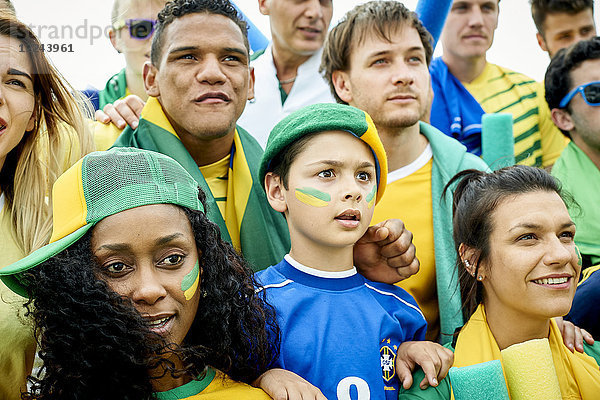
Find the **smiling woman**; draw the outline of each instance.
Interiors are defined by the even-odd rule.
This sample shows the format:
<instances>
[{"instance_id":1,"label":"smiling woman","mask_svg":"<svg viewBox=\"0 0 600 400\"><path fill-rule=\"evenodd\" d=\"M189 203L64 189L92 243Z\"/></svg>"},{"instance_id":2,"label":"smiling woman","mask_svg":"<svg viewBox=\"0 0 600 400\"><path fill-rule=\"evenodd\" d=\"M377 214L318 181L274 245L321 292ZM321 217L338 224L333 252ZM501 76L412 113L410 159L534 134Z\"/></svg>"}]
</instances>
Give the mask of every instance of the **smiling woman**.
<instances>
[{"instance_id":1,"label":"smiling woman","mask_svg":"<svg viewBox=\"0 0 600 400\"><path fill-rule=\"evenodd\" d=\"M0 268L5 266L47 243L51 228L50 208L52 184L63 171L92 149L91 135L86 131L83 119L83 104L74 97L72 88L51 65L43 52L39 51L40 43L28 27L7 14L0 12L0 253L2 257ZM0 283L0 335L3 339L0 343L0 375L7 377L0 380L0 398L11 399L19 398L19 388L24 389L25 377L31 370L35 348L34 337L12 306L18 307L23 301Z\"/></svg>"},{"instance_id":2,"label":"smiling woman","mask_svg":"<svg viewBox=\"0 0 600 400\"><path fill-rule=\"evenodd\" d=\"M562 343L560 331L552 318L565 315L570 309L581 269L579 254L574 242L575 226L568 213L558 182L542 169L523 166L515 166L488 173L472 170L463 171L455 176L446 186L456 185L453 209L454 239L457 252L457 264L466 323L454 337L454 367L472 366L494 360L501 360L507 378L514 365L509 364L510 358L504 350L515 352L513 345L522 343L534 348L532 339L546 339L551 353L547 367L556 371L556 380L563 398L595 399L600 390L600 345L585 346L585 353L572 352ZM449 399L460 380L450 382L446 378L438 387L425 390L413 389L404 394L406 398ZM523 353L517 367L531 368L542 355L537 352ZM537 389L541 394L552 379L545 375ZM506 378L512 394L514 381Z\"/></svg>"},{"instance_id":3,"label":"smiling woman","mask_svg":"<svg viewBox=\"0 0 600 400\"><path fill-rule=\"evenodd\" d=\"M89 154L62 175L54 186L53 233L50 244L0 271L3 282L15 292L30 298L27 309L33 315L36 331L40 336L40 355L43 361L43 378L31 380L32 386L25 399L85 398L90 399L187 399L206 395L226 399L268 399L263 391L235 381L224 374L245 382L251 382L264 372L276 353L277 340L269 340L269 332L279 335L273 311L255 291L251 270L231 246L221 240L219 230L204 214L204 197L196 182L176 161L158 153L127 148Z\"/></svg>"}]
</instances>

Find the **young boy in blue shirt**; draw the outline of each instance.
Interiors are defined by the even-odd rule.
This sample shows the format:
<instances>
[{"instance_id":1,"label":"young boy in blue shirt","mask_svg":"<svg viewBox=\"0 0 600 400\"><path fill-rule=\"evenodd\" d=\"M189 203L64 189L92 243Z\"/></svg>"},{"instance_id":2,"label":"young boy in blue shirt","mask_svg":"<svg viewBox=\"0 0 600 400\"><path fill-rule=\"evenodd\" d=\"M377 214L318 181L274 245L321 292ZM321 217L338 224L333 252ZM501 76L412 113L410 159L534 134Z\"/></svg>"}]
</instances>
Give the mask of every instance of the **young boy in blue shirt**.
<instances>
[{"instance_id":1,"label":"young boy in blue shirt","mask_svg":"<svg viewBox=\"0 0 600 400\"><path fill-rule=\"evenodd\" d=\"M259 170L271 206L286 215L291 239L291 250L280 263L256 274L260 290L265 290L268 301L275 307L281 331L281 351L275 367L286 369L299 375L320 389L328 399L397 399L400 381L410 388L412 381L404 372L416 362L428 373L427 383L437 385L437 379L443 378L452 362L452 354L438 344L420 341L425 339L426 322L414 299L400 287L370 281L358 274L353 264L353 246L369 227L375 203L380 200L385 190L387 175L387 161L384 149L370 116L361 110L342 104L318 104L303 108L283 119L271 132Z\"/></svg>"}]
</instances>

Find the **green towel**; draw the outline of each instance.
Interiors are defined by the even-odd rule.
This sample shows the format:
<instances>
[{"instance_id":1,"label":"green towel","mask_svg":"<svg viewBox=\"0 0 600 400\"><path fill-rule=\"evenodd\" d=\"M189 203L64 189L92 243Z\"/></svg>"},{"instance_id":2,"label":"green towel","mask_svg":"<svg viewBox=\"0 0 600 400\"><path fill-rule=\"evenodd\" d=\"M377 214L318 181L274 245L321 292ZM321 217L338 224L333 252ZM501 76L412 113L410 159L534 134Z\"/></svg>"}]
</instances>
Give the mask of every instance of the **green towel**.
<instances>
[{"instance_id":1,"label":"green towel","mask_svg":"<svg viewBox=\"0 0 600 400\"><path fill-rule=\"evenodd\" d=\"M289 250L290 246L289 234L287 224L282 215L271 208L258 178L258 166L263 153L260 145L246 132L238 126L235 140L240 146L233 146L229 175L230 180L234 179L248 189L243 193L235 193L235 202L244 202L238 211L240 244L241 253L251 263L254 270L260 270L279 262ZM113 145L120 147L133 147L156 151L168 155L180 163L196 180L206 195L207 201L207 217L219 226L223 240L232 242L226 224L209 187L192 157L179 139L164 113L160 104L156 98L150 97L143 110L138 128L134 130L128 126Z\"/></svg>"}]
</instances>

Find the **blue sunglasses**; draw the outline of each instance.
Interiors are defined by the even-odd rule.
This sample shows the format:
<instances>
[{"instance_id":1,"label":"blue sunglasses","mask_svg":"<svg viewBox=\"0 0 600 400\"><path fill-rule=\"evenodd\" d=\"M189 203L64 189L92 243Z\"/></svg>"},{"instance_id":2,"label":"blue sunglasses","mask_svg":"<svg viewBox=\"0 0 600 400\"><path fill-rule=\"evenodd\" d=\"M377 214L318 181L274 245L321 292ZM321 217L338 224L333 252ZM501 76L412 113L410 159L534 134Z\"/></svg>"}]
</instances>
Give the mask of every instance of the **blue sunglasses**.
<instances>
[{"instance_id":1,"label":"blue sunglasses","mask_svg":"<svg viewBox=\"0 0 600 400\"><path fill-rule=\"evenodd\" d=\"M565 96L561 101L558 108L565 108L578 92L581 92L583 98L588 105L593 106L600 106L600 81L594 81L579 86L574 89Z\"/></svg>"},{"instance_id":2,"label":"blue sunglasses","mask_svg":"<svg viewBox=\"0 0 600 400\"><path fill-rule=\"evenodd\" d=\"M156 20L140 19L129 19L117 22L114 26L114 30L119 30L125 27L129 27L129 33L132 38L140 40L144 40L151 36L155 29L157 22Z\"/></svg>"}]
</instances>

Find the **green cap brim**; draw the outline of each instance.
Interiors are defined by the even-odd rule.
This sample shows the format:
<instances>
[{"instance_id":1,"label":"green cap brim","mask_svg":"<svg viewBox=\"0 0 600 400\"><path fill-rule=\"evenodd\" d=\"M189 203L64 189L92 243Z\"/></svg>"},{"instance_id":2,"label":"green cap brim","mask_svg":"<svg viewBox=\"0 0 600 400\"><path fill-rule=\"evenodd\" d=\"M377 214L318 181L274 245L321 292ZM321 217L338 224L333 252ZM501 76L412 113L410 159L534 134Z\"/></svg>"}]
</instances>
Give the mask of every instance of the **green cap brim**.
<instances>
[{"instance_id":1,"label":"green cap brim","mask_svg":"<svg viewBox=\"0 0 600 400\"><path fill-rule=\"evenodd\" d=\"M88 223L70 234L54 242L48 244L44 246L16 262L4 268L0 269L0 277L7 287L16 293L24 297L28 297L27 287L23 284L19 275L33 268L53 257L61 252L70 246L78 240L93 227L96 223Z\"/></svg>"}]
</instances>

